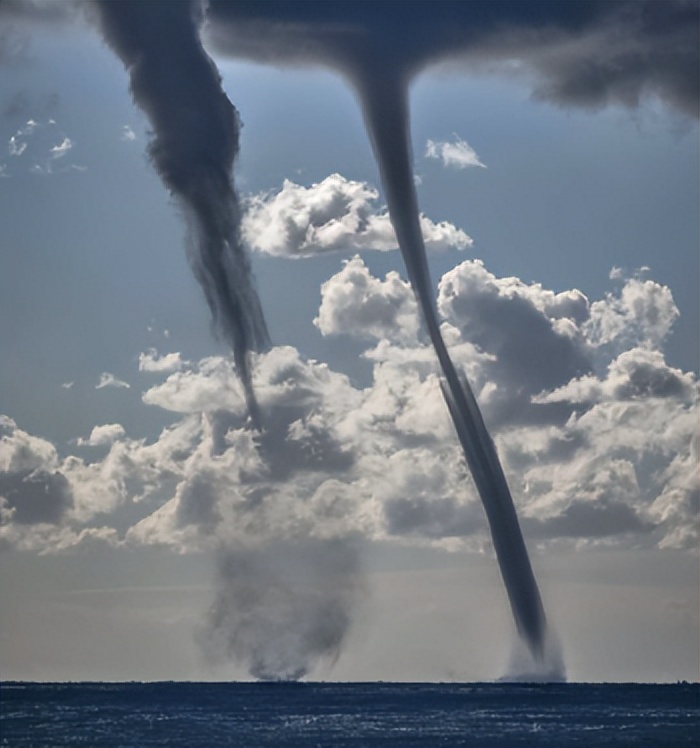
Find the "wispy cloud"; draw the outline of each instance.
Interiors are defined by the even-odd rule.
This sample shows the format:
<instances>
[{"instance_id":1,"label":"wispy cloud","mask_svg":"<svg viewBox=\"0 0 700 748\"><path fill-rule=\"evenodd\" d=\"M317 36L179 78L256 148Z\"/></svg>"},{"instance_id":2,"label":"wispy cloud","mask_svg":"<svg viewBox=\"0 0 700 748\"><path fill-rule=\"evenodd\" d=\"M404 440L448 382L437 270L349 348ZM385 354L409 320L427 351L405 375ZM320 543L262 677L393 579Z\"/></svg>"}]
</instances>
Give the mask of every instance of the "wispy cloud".
<instances>
[{"instance_id":1,"label":"wispy cloud","mask_svg":"<svg viewBox=\"0 0 700 748\"><path fill-rule=\"evenodd\" d=\"M27 141L20 141L17 135L13 135L10 139L8 143L8 151L11 156L20 156L26 151L27 147Z\"/></svg>"},{"instance_id":2,"label":"wispy cloud","mask_svg":"<svg viewBox=\"0 0 700 748\"><path fill-rule=\"evenodd\" d=\"M100 389L107 387L122 388L128 388L131 386L126 382L119 379L109 372L103 372L100 377L99 381L95 388Z\"/></svg>"},{"instance_id":3,"label":"wispy cloud","mask_svg":"<svg viewBox=\"0 0 700 748\"><path fill-rule=\"evenodd\" d=\"M132 128L128 125L123 125L121 139L125 141L135 141L137 138L136 134Z\"/></svg>"},{"instance_id":4,"label":"wispy cloud","mask_svg":"<svg viewBox=\"0 0 700 748\"><path fill-rule=\"evenodd\" d=\"M72 163L59 168L55 167L56 162L64 159L74 148L75 142L64 133L61 133L54 118L42 123L30 118L16 133L9 138L7 145L9 155L15 158L30 161L29 171L34 174L41 175L49 175L60 172L73 171L85 172L87 167ZM10 176L9 172L4 168L2 176Z\"/></svg>"},{"instance_id":5,"label":"wispy cloud","mask_svg":"<svg viewBox=\"0 0 700 748\"><path fill-rule=\"evenodd\" d=\"M475 151L467 142L455 134L453 142L445 141L434 141L429 139L426 144L425 157L441 160L444 166L450 168L463 169L471 167L477 167L486 168L485 164L480 160Z\"/></svg>"},{"instance_id":6,"label":"wispy cloud","mask_svg":"<svg viewBox=\"0 0 700 748\"><path fill-rule=\"evenodd\" d=\"M69 137L65 137L60 144L53 146L50 150L51 158L56 159L63 158L73 147L73 143Z\"/></svg>"},{"instance_id":7,"label":"wispy cloud","mask_svg":"<svg viewBox=\"0 0 700 748\"><path fill-rule=\"evenodd\" d=\"M28 146L28 139L37 127L37 122L30 118L8 141L8 151L11 156L19 157L24 154Z\"/></svg>"}]
</instances>

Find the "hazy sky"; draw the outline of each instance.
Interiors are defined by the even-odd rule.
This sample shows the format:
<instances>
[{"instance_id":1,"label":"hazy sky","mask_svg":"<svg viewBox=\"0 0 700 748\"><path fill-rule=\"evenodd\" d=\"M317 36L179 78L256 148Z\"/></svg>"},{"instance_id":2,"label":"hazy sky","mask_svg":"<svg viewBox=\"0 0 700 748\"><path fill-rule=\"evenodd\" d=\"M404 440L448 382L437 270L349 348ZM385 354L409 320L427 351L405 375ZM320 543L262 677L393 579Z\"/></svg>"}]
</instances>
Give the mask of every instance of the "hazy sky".
<instances>
[{"instance_id":1,"label":"hazy sky","mask_svg":"<svg viewBox=\"0 0 700 748\"><path fill-rule=\"evenodd\" d=\"M348 83L333 70L235 60L210 33L204 37L243 123L234 177L244 209L243 233L274 347L255 359L254 383L267 428L263 437L252 431L228 350L211 336L208 306L188 266L186 221L145 155L152 125L131 100L125 68L90 24L47 18L21 2L0 16L0 252L0 431L0 670L4 679L196 679L249 677L249 670L311 668L311 677L338 679L476 680L498 678L509 668L515 635L481 507L439 392L437 371L396 246L359 105ZM545 64L539 57L532 66L449 63L424 69L409 88L415 179L439 312L452 355L469 375L504 464L546 605L572 680L698 680L698 573L698 121L659 87L633 106L535 95ZM340 616L348 626L335 663L307 644Z\"/></svg>"}]
</instances>

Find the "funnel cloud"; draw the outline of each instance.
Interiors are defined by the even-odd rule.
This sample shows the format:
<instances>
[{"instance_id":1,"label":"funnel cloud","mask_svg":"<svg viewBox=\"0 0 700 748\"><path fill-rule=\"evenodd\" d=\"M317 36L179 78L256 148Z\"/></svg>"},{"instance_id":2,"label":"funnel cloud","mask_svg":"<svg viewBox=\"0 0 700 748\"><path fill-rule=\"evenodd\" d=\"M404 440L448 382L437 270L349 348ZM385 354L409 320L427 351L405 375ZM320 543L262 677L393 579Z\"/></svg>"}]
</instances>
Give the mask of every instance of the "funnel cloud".
<instances>
[{"instance_id":1,"label":"funnel cloud","mask_svg":"<svg viewBox=\"0 0 700 748\"><path fill-rule=\"evenodd\" d=\"M140 3L115 1L98 3L101 30L106 40L124 64L129 74L131 91L135 101L148 116L154 131L149 147L149 154L164 184L178 200L189 228L189 258L193 271L205 294L212 316L214 331L232 350L237 371L242 382L249 411L255 425L259 427L259 416L251 378L249 352L263 350L268 346L268 336L259 300L253 284L249 262L243 250L240 235L240 208L232 179L232 167L238 151L240 123L238 113L223 91L217 69L206 53L199 38L199 29L203 21L203 4L199 2Z\"/></svg>"}]
</instances>

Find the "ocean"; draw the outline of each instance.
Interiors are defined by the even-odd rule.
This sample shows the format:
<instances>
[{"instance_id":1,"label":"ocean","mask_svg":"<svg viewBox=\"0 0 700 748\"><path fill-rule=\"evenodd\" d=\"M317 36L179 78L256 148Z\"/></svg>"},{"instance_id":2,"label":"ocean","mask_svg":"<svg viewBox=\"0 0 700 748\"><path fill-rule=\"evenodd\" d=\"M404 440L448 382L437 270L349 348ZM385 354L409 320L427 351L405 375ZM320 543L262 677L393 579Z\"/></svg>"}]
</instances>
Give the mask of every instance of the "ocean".
<instances>
[{"instance_id":1,"label":"ocean","mask_svg":"<svg viewBox=\"0 0 700 748\"><path fill-rule=\"evenodd\" d=\"M700 686L696 684L519 684L497 683L432 684L378 683L185 683L181 682L133 683L41 683L7 682L0 684L0 745L14 748L75 746L98 747L193 746L279 747L394 746L398 748L452 746L689 746L700 746Z\"/></svg>"}]
</instances>

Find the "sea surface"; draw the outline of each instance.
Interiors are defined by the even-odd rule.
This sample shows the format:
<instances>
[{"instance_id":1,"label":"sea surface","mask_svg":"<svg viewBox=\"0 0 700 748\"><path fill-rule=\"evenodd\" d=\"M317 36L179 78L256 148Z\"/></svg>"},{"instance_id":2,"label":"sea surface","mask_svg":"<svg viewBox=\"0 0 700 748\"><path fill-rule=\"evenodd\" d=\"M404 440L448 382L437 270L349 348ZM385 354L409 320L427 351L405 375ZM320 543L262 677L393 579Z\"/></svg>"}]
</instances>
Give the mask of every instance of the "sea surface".
<instances>
[{"instance_id":1,"label":"sea surface","mask_svg":"<svg viewBox=\"0 0 700 748\"><path fill-rule=\"evenodd\" d=\"M98 747L155 746L230 746L258 748L266 746L354 747L367 746L427 747L450 746L700 746L700 686L696 684L645 685L633 684L511 684L293 683L36 683L0 682L0 745L14 748L76 746Z\"/></svg>"}]
</instances>

